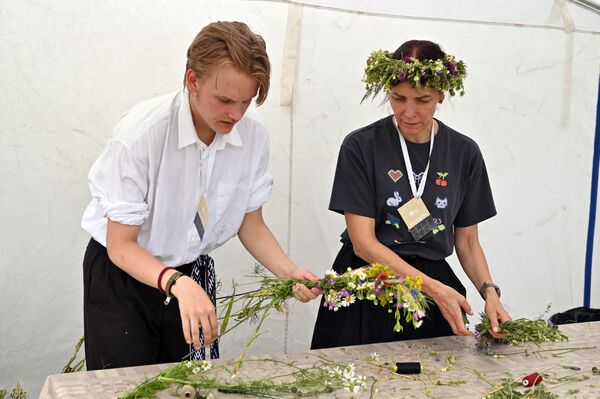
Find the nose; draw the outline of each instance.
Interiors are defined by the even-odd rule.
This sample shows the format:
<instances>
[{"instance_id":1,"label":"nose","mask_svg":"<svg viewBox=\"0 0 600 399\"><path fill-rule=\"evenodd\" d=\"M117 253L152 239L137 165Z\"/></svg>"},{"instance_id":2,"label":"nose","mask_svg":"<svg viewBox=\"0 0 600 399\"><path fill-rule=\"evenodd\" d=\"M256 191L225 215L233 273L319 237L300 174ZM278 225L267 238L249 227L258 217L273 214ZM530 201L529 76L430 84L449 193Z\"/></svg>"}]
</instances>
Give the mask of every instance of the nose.
<instances>
[{"instance_id":1,"label":"nose","mask_svg":"<svg viewBox=\"0 0 600 399\"><path fill-rule=\"evenodd\" d=\"M410 118L416 116L416 108L415 106L411 104L407 104L405 107L404 112L405 116L406 116Z\"/></svg>"},{"instance_id":2,"label":"nose","mask_svg":"<svg viewBox=\"0 0 600 399\"><path fill-rule=\"evenodd\" d=\"M228 113L228 117L236 122L240 120L244 114L246 109L247 108L242 105L238 105L236 104L230 109Z\"/></svg>"}]
</instances>

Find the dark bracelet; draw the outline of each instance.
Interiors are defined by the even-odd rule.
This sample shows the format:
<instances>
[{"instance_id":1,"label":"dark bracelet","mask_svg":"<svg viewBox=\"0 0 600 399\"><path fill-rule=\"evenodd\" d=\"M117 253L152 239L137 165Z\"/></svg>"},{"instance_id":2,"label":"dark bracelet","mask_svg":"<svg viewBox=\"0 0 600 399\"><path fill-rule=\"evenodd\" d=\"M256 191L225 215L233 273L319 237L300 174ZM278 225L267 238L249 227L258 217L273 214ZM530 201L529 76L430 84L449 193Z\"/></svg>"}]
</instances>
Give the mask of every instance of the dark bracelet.
<instances>
[{"instance_id":1,"label":"dark bracelet","mask_svg":"<svg viewBox=\"0 0 600 399\"><path fill-rule=\"evenodd\" d=\"M496 285L492 283L484 282L482 286L479 290L479 292L482 298L485 300L485 291L489 288L493 287L495 290L499 298L501 296L501 292L499 287Z\"/></svg>"},{"instance_id":2,"label":"dark bracelet","mask_svg":"<svg viewBox=\"0 0 600 399\"><path fill-rule=\"evenodd\" d=\"M173 273L167 282L165 290L166 296L164 303L166 305L168 305L173 297L171 290L172 287L175 283L177 279L183 275L185 275L181 272L177 271L178 272Z\"/></svg>"},{"instance_id":3,"label":"dark bracelet","mask_svg":"<svg viewBox=\"0 0 600 399\"><path fill-rule=\"evenodd\" d=\"M172 269L169 267L164 267L159 274L157 280L157 287L160 292L164 294L165 292L162 287L162 278L164 274L167 270Z\"/></svg>"}]
</instances>

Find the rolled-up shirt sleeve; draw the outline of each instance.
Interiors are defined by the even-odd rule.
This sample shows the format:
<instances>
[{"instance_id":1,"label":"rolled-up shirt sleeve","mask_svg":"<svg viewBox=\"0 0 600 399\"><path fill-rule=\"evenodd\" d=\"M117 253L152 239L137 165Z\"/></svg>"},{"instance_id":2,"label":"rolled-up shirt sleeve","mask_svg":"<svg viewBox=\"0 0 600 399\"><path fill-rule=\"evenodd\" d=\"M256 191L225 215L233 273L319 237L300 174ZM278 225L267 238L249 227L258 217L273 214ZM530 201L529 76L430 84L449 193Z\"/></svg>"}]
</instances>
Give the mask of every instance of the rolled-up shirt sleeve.
<instances>
[{"instance_id":1,"label":"rolled-up shirt sleeve","mask_svg":"<svg viewBox=\"0 0 600 399\"><path fill-rule=\"evenodd\" d=\"M147 203L148 181L148 161L142 148L129 148L117 139L111 139L100 156L93 165L88 176L88 180L92 196L98 202L104 216L115 222L128 225L142 225L149 215L149 208Z\"/></svg>"},{"instance_id":2,"label":"rolled-up shirt sleeve","mask_svg":"<svg viewBox=\"0 0 600 399\"><path fill-rule=\"evenodd\" d=\"M268 172L269 152L268 140L266 140L263 149L261 159L257 168L257 171L255 175L257 177L250 188L250 193L246 209L246 213L249 213L263 206L263 205L270 197L272 191L273 181L272 175Z\"/></svg>"}]
</instances>

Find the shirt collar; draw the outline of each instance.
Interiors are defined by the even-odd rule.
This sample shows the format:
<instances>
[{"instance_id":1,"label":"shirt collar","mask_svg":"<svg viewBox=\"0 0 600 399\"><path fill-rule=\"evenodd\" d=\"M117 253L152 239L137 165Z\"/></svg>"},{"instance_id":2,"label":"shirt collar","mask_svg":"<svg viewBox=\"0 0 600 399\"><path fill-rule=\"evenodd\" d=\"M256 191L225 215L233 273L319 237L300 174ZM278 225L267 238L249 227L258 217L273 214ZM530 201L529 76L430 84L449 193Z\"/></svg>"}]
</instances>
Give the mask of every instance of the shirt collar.
<instances>
[{"instance_id":1,"label":"shirt collar","mask_svg":"<svg viewBox=\"0 0 600 399\"><path fill-rule=\"evenodd\" d=\"M178 149L198 142L199 141L192 117L189 101L189 94L186 90L182 90L179 94L180 100L180 106L178 112ZM228 144L237 147L241 147L243 143L238 130L239 121L228 134L217 133L211 145L215 147L216 150L221 150Z\"/></svg>"}]
</instances>

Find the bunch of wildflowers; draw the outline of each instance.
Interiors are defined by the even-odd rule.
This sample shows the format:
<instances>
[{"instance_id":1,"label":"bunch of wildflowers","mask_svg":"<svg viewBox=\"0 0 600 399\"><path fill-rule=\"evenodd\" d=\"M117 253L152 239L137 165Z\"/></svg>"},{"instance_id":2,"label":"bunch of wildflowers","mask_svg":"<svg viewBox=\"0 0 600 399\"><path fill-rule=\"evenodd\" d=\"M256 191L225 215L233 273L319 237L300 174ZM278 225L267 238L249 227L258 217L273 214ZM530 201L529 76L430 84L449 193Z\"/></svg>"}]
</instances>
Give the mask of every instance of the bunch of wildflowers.
<instances>
[{"instance_id":1,"label":"bunch of wildflowers","mask_svg":"<svg viewBox=\"0 0 600 399\"><path fill-rule=\"evenodd\" d=\"M261 312L259 327L268 311L273 308L281 312L286 306L286 301L294 297L292 287L298 283L303 284L310 288L317 287L323 289L324 302L323 306L332 311L350 306L358 300L368 300L379 306L387 308L389 313L394 313L396 320L394 331L398 332L402 331L402 319L407 323L412 323L415 328L420 328L428 306L427 299L422 292L422 279L418 276L414 278L408 276L404 277L396 276L389 266L376 263L355 269L348 268L344 273L340 274L333 270L328 270L322 279L316 281L294 280L283 280L265 273L263 269L257 268L253 277L258 280L259 288L245 293L236 294L234 285L234 293L225 300L229 303L222 310L221 336L225 333L246 320L257 319ZM229 322L232 318L236 321L235 325L228 329ZM242 307L236 311L232 308L237 302Z\"/></svg>"},{"instance_id":2,"label":"bunch of wildflowers","mask_svg":"<svg viewBox=\"0 0 600 399\"><path fill-rule=\"evenodd\" d=\"M402 82L408 82L416 89L423 87L446 92L453 96L457 93L464 96L464 88L463 81L466 76L466 64L452 55L446 55L442 60L419 60L408 56L401 59L394 59L389 51L381 50L372 52L368 59L363 80L366 85L366 92L362 101L370 97L374 98L382 90L388 94L392 86Z\"/></svg>"},{"instance_id":3,"label":"bunch of wildflowers","mask_svg":"<svg viewBox=\"0 0 600 399\"><path fill-rule=\"evenodd\" d=\"M373 264L353 270L349 268L346 272L339 274L332 270L327 271L322 279L316 281L284 279L280 279L268 273L260 265L255 268L252 282L245 284L234 284L232 294L222 299L226 304L221 310L219 317L221 321L220 337L246 321L257 321L257 325L244 350L239 357L237 365L241 365L246 352L254 341L261 333L262 324L271 310L284 311L288 300L294 297L293 287L297 284L302 284L309 288L321 288L325 299L324 306L333 311L352 305L358 300L368 300L379 306L386 307L389 313L394 313L396 321L394 331L399 332L403 330L402 320L418 329L421 325L427 308L427 299L422 292L422 279L418 277L397 277L389 267L379 264ZM241 293L235 293L238 286L258 283L259 288ZM229 322L233 320L233 325Z\"/></svg>"},{"instance_id":4,"label":"bunch of wildflowers","mask_svg":"<svg viewBox=\"0 0 600 399\"><path fill-rule=\"evenodd\" d=\"M415 328L420 328L427 308L427 300L422 291L422 281L420 277L412 278L408 276L403 278L396 276L388 266L377 263L356 269L349 268L343 274L339 274L332 270L327 271L318 286L324 290L323 295L325 299L323 306L332 311L337 311L343 307L347 307L359 300L368 300L379 306L386 307L389 313L394 313L396 320L394 331L398 332L402 331L402 318L408 323L412 323Z\"/></svg>"}]
</instances>

